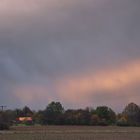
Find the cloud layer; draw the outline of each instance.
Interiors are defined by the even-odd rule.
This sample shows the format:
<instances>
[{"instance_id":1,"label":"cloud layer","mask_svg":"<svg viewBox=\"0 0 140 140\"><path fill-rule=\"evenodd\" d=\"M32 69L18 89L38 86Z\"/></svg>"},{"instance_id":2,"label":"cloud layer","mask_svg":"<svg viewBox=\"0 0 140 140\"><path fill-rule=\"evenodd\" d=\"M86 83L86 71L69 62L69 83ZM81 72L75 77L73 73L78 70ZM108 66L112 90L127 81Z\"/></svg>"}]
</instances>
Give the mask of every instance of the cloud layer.
<instances>
[{"instance_id":1,"label":"cloud layer","mask_svg":"<svg viewBox=\"0 0 140 140\"><path fill-rule=\"evenodd\" d=\"M109 105L118 110L125 104L132 101L138 103L140 90L139 86L140 78L139 72L140 66L140 46L139 48L140 42L139 38L140 34L140 20L139 11L140 2L136 0L100 0L70 0L67 1L63 0L29 0L28 2L25 0L13 0L12 2L9 0L2 0L0 3L0 16L1 20L0 29L0 87L1 91L0 98L0 104L6 104L10 107L14 107L27 104L34 108L39 108L44 107L52 100L61 100L65 107L79 107L94 106L102 104Z\"/></svg>"}]
</instances>

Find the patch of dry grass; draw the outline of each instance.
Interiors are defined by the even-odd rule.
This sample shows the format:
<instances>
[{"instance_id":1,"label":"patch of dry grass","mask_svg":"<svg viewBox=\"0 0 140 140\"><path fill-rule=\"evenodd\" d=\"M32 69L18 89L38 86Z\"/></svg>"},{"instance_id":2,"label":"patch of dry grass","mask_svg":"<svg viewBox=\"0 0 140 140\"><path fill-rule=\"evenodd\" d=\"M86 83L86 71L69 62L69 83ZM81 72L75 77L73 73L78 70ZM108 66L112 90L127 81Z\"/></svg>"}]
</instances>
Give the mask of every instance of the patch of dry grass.
<instances>
[{"instance_id":1,"label":"patch of dry grass","mask_svg":"<svg viewBox=\"0 0 140 140\"><path fill-rule=\"evenodd\" d=\"M13 127L11 131L9 131L1 133L0 138L0 140L140 140L140 128L134 127L101 127L83 126L35 126L31 127Z\"/></svg>"}]
</instances>

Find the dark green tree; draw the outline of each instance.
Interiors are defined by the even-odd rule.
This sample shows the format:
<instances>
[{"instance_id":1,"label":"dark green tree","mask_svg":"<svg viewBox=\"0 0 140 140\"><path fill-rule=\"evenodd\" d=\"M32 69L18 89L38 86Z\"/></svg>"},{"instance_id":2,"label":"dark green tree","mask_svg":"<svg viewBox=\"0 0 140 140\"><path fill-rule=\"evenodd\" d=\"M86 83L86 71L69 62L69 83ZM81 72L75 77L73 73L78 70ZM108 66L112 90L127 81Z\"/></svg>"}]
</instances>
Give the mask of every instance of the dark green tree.
<instances>
[{"instance_id":1,"label":"dark green tree","mask_svg":"<svg viewBox=\"0 0 140 140\"><path fill-rule=\"evenodd\" d=\"M47 107L44 112L44 114L46 118L46 123L49 124L60 124L61 123L61 119L64 112L64 109L60 102L51 102Z\"/></svg>"},{"instance_id":2,"label":"dark green tree","mask_svg":"<svg viewBox=\"0 0 140 140\"><path fill-rule=\"evenodd\" d=\"M96 112L96 113L100 119L100 124L103 125L108 125L112 124L116 122L116 115L114 111L110 108L106 106L99 106L101 107L97 107Z\"/></svg>"},{"instance_id":3,"label":"dark green tree","mask_svg":"<svg viewBox=\"0 0 140 140\"><path fill-rule=\"evenodd\" d=\"M36 124L38 124L45 125L46 123L46 118L44 114L44 111L37 111L39 112L35 112L33 116L33 119Z\"/></svg>"}]
</instances>

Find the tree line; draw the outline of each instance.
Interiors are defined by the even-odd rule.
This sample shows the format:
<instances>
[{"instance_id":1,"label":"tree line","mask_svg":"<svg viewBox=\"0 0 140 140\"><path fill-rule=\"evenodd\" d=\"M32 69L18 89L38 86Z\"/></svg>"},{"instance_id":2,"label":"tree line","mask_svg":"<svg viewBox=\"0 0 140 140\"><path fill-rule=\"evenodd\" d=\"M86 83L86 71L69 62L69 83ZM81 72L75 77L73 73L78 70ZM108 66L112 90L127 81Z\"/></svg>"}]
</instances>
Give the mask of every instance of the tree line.
<instances>
[{"instance_id":1,"label":"tree line","mask_svg":"<svg viewBox=\"0 0 140 140\"><path fill-rule=\"evenodd\" d=\"M110 108L106 106L98 106L96 109L87 107L86 109L67 109L66 111L60 102L50 102L52 103L48 104L45 110L34 111L30 109L30 108L26 106L22 109L9 110L3 111L0 112L0 129L8 129L10 125L18 125L20 122L18 120L19 117L31 117L33 122L29 121L25 121L24 124L27 125L32 125L36 124L45 125L91 125L95 126L99 125L104 126L112 125L125 126L140 126L140 107L134 103L131 103L126 106L122 113L118 114L117 114Z\"/></svg>"}]
</instances>

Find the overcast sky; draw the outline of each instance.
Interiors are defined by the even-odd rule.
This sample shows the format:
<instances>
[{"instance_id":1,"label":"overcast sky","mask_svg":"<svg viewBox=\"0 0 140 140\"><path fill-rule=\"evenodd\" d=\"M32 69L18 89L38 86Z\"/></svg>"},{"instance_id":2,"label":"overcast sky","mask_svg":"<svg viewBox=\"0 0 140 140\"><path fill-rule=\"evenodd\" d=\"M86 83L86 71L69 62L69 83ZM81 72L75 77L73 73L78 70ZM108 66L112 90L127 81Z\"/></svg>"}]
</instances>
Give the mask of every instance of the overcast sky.
<instances>
[{"instance_id":1,"label":"overcast sky","mask_svg":"<svg viewBox=\"0 0 140 140\"><path fill-rule=\"evenodd\" d=\"M132 102L139 104L140 96L140 13L140 0L1 0L0 3L0 84L0 105L6 105L10 108L22 107L27 105L34 109L44 109L49 102L53 101L60 101L65 108L83 108L87 106L107 105L119 112L127 103Z\"/></svg>"}]
</instances>

